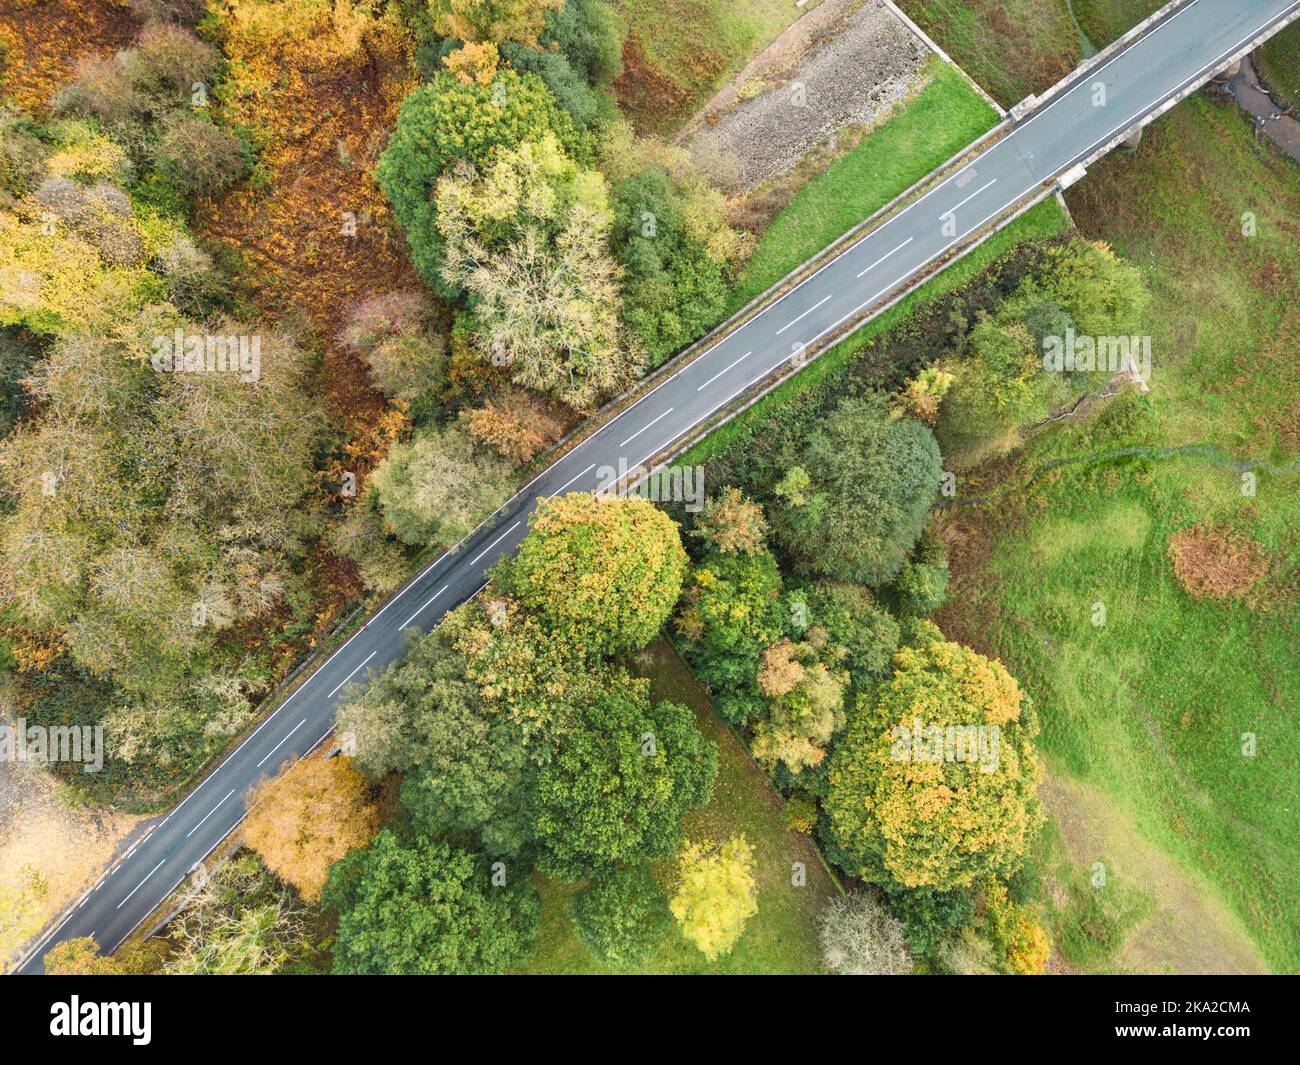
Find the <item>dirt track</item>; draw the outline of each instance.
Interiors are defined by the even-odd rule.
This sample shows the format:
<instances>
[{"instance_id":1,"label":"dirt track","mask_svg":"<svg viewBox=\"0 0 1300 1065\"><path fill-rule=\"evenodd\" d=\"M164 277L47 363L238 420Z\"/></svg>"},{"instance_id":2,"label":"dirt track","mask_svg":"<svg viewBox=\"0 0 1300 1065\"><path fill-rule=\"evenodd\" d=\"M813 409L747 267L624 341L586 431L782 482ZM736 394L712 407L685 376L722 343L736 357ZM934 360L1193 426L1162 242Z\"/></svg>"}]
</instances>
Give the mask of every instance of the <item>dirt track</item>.
<instances>
[{"instance_id":1,"label":"dirt track","mask_svg":"<svg viewBox=\"0 0 1300 1065\"><path fill-rule=\"evenodd\" d=\"M712 161L711 169L726 173L737 191L748 191L783 173L810 151L846 126L871 124L916 87L929 52L925 47L879 0L828 0L796 22L732 80L685 127L679 139L698 157Z\"/></svg>"}]
</instances>

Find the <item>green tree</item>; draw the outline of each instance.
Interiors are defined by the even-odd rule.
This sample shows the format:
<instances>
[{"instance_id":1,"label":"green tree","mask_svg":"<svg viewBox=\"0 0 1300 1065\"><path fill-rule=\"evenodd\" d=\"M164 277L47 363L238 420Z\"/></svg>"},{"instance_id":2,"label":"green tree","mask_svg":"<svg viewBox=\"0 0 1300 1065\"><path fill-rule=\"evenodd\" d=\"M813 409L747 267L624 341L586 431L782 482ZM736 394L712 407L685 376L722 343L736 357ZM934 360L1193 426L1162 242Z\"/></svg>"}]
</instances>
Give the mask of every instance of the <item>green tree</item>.
<instances>
[{"instance_id":1,"label":"green tree","mask_svg":"<svg viewBox=\"0 0 1300 1065\"><path fill-rule=\"evenodd\" d=\"M339 924L334 950L334 971L339 974L418 975L498 973L523 961L535 946L539 903L536 891L524 870L508 873L506 885L495 886L486 860L471 852L420 835L404 841L393 829L384 829L367 848L351 852L333 867L324 892L325 903L338 912Z\"/></svg>"},{"instance_id":2,"label":"green tree","mask_svg":"<svg viewBox=\"0 0 1300 1065\"><path fill-rule=\"evenodd\" d=\"M535 48L508 41L500 45L501 53L515 71L533 73L541 78L561 106L579 126L588 128L616 121L617 106L607 87L622 71L621 61L626 25L612 5L601 0L566 0L561 9L546 12L545 27Z\"/></svg>"},{"instance_id":3,"label":"green tree","mask_svg":"<svg viewBox=\"0 0 1300 1065\"><path fill-rule=\"evenodd\" d=\"M717 553L691 568L676 628L687 644L687 655L700 677L717 690L732 691L752 686L763 650L780 637L783 627L780 620L781 577L773 556L766 549L753 555ZM737 709L739 717L729 714L726 719L740 725L748 714Z\"/></svg>"},{"instance_id":4,"label":"green tree","mask_svg":"<svg viewBox=\"0 0 1300 1065\"><path fill-rule=\"evenodd\" d=\"M540 617L556 638L593 653L613 654L642 648L658 634L680 596L687 561L676 524L654 505L640 498L596 498L583 492L542 500L530 519L530 530L516 557L501 568L500 585Z\"/></svg>"},{"instance_id":5,"label":"green tree","mask_svg":"<svg viewBox=\"0 0 1300 1065\"><path fill-rule=\"evenodd\" d=\"M573 898L572 912L576 933L598 961L615 968L635 968L649 959L662 944L671 919L665 895L646 864L638 864L618 869L595 878Z\"/></svg>"},{"instance_id":6,"label":"green tree","mask_svg":"<svg viewBox=\"0 0 1300 1065\"><path fill-rule=\"evenodd\" d=\"M613 675L575 710L573 726L563 742L555 745L539 772L532 808L535 835L543 850L538 865L548 875L574 882L627 861L665 857L675 850L680 839L682 817L686 810L704 805L710 797L718 761L718 746L702 738L690 710L672 703L651 704L648 682Z\"/></svg>"},{"instance_id":7,"label":"green tree","mask_svg":"<svg viewBox=\"0 0 1300 1065\"><path fill-rule=\"evenodd\" d=\"M917 421L892 418L883 400L876 398L843 400L813 433L800 459L809 479L807 494L781 500L771 514L774 530L802 573L877 586L892 581L921 531L936 492L941 472L939 450L929 429Z\"/></svg>"},{"instance_id":8,"label":"green tree","mask_svg":"<svg viewBox=\"0 0 1300 1065\"><path fill-rule=\"evenodd\" d=\"M568 115L561 111L538 77L500 70L491 85L464 84L447 72L440 73L428 84L418 87L402 103L394 133L376 168L376 176L408 238L413 262L428 284L451 296L442 276L443 250L437 227L437 209L433 194L438 180L453 163L462 160L477 168L487 165L496 149L515 146L551 131L574 158L585 158L585 144Z\"/></svg>"},{"instance_id":9,"label":"green tree","mask_svg":"<svg viewBox=\"0 0 1300 1065\"><path fill-rule=\"evenodd\" d=\"M896 653L893 675L860 700L830 762L829 792L823 807L832 855L847 872L893 889L926 889L942 892L971 886L979 877L1008 872L1023 857L1042 819L1035 795L1042 772L1032 743L1038 729L1033 706L1001 664L957 644L933 637Z\"/></svg>"},{"instance_id":10,"label":"green tree","mask_svg":"<svg viewBox=\"0 0 1300 1065\"><path fill-rule=\"evenodd\" d=\"M720 203L714 204L701 187L693 200L675 186L664 167L652 167L616 185L614 243L625 277L623 314L628 327L642 339L653 366L700 335L721 318L733 278L731 260L709 252L708 225L722 225ZM716 209L717 218L710 217L710 208Z\"/></svg>"},{"instance_id":11,"label":"green tree","mask_svg":"<svg viewBox=\"0 0 1300 1065\"><path fill-rule=\"evenodd\" d=\"M468 838L490 856L517 856L528 844L530 829L525 807L533 773L521 727L505 715L490 713L475 682L468 678L465 658L449 646L442 628L411 641L403 658L375 678L360 697L339 708L338 727L359 767L376 782L394 771L404 774L399 795L417 830L426 835Z\"/></svg>"},{"instance_id":12,"label":"green tree","mask_svg":"<svg viewBox=\"0 0 1300 1065\"><path fill-rule=\"evenodd\" d=\"M845 665L855 686L864 687L875 677L885 674L889 670L891 658L899 643L901 629L894 617L879 604L869 588L853 584L828 582L814 585L809 600L809 617L814 624L825 629L832 643L845 650Z\"/></svg>"}]
</instances>

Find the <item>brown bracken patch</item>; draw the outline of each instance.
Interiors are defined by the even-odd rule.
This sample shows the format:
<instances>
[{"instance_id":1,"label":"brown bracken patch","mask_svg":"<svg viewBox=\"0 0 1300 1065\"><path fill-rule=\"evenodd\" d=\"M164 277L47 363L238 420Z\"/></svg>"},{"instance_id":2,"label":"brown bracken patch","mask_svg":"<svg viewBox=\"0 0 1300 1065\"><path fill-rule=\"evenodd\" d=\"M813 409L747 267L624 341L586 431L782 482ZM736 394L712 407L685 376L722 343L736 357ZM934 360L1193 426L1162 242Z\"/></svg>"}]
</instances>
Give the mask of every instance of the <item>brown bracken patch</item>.
<instances>
[{"instance_id":1,"label":"brown bracken patch","mask_svg":"<svg viewBox=\"0 0 1300 1065\"><path fill-rule=\"evenodd\" d=\"M135 36L137 26L127 7L113 3L88 3L84 0L6 0L0 13L0 50L4 50L7 73L0 70L0 88L9 93L19 106L33 112L47 112L52 95L72 80L75 65L88 55L110 53L126 47Z\"/></svg>"},{"instance_id":2,"label":"brown bracken patch","mask_svg":"<svg viewBox=\"0 0 1300 1065\"><path fill-rule=\"evenodd\" d=\"M1201 526L1190 526L1173 535L1169 542L1169 552L1177 578L1187 592L1197 599L1218 599L1241 598L1268 572L1268 564L1258 544L1253 541L1226 531L1209 529Z\"/></svg>"},{"instance_id":3,"label":"brown bracken patch","mask_svg":"<svg viewBox=\"0 0 1300 1065\"><path fill-rule=\"evenodd\" d=\"M625 43L622 57L624 70L611 86L621 109L635 125L639 132L657 132L666 128L688 103L689 94L685 88L662 72L645 52L635 34L630 34Z\"/></svg>"}]
</instances>

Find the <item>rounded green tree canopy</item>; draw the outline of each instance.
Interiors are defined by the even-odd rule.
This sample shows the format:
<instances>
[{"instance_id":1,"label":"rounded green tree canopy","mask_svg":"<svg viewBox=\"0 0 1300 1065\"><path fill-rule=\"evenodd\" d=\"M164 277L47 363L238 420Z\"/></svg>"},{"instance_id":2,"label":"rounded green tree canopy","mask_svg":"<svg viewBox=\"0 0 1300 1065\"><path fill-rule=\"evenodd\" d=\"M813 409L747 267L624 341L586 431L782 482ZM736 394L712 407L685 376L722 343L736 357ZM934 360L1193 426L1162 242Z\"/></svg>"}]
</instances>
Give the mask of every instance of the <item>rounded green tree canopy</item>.
<instances>
[{"instance_id":1,"label":"rounded green tree canopy","mask_svg":"<svg viewBox=\"0 0 1300 1065\"><path fill-rule=\"evenodd\" d=\"M851 873L891 888L930 888L941 891L968 886L982 876L1007 872L1025 853L1041 820L1035 793L1042 773L1032 742L1039 728L1031 703L1002 665L961 645L935 637L895 653L893 676L861 699L831 759L825 812L833 856Z\"/></svg>"},{"instance_id":2,"label":"rounded green tree canopy","mask_svg":"<svg viewBox=\"0 0 1300 1065\"><path fill-rule=\"evenodd\" d=\"M555 635L592 652L609 654L640 649L657 635L680 595L687 559L676 524L652 504L642 499L595 498L587 494L575 493L542 501L531 519L531 529L517 556L502 568L501 586L537 614Z\"/></svg>"}]
</instances>

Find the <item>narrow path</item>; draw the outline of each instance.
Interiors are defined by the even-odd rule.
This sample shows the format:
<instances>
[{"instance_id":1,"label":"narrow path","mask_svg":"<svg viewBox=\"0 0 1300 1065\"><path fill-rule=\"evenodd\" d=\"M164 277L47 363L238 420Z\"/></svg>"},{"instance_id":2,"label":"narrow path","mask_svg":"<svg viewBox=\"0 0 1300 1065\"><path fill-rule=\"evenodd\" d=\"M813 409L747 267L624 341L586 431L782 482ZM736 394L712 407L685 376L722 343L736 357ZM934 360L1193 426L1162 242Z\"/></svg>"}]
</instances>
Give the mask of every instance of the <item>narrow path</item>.
<instances>
[{"instance_id":1,"label":"narrow path","mask_svg":"<svg viewBox=\"0 0 1300 1065\"><path fill-rule=\"evenodd\" d=\"M1252 116L1257 127L1283 151L1300 163L1300 118L1288 113L1276 104L1261 81L1249 57L1241 62L1239 72L1228 81L1226 90L1243 110Z\"/></svg>"}]
</instances>

